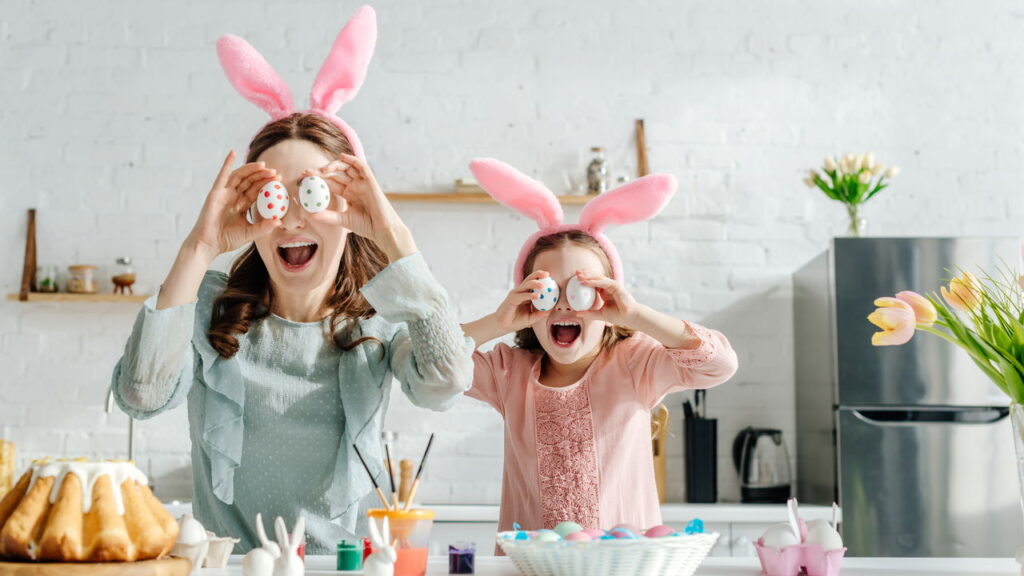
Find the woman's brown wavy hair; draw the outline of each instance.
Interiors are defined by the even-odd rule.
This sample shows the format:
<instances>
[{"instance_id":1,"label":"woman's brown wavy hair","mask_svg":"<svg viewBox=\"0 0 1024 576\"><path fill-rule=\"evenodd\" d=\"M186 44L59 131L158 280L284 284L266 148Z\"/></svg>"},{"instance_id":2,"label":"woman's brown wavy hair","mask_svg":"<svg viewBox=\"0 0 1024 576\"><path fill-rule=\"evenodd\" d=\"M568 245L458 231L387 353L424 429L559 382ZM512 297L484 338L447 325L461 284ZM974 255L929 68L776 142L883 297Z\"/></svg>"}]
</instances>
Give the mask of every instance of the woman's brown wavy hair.
<instances>
[{"instance_id":1,"label":"woman's brown wavy hair","mask_svg":"<svg viewBox=\"0 0 1024 576\"><path fill-rule=\"evenodd\" d=\"M208 337L212 346L225 359L235 355L239 349L238 336L247 332L253 324L269 315L274 298L267 269L255 246L251 245L233 263L224 292L215 300ZM322 304L322 311L326 312L330 322L325 326L325 337L344 350L349 350L362 343L371 340L379 342L376 338L364 337L348 342L357 319L372 317L376 312L358 290L389 264L387 257L372 241L349 232L335 283ZM291 139L306 140L320 147L329 157L336 158L342 153L352 154L352 148L346 137L327 119L315 114L297 113L267 124L253 139L247 152L247 162L254 162L264 151L283 141Z\"/></svg>"},{"instance_id":2,"label":"woman's brown wavy hair","mask_svg":"<svg viewBox=\"0 0 1024 576\"><path fill-rule=\"evenodd\" d=\"M611 277L613 273L609 259L600 245L591 235L579 230L569 230L540 237L525 259L522 272L524 277L529 276L533 271L534 262L539 254L545 251L564 247L570 245L582 247L593 251L600 259L604 268L605 275ZM603 350L609 348L618 342L633 335L634 331L624 327L607 324L604 330L601 346ZM531 350L541 350L542 348L533 328L529 327L516 332L515 343L519 348Z\"/></svg>"}]
</instances>

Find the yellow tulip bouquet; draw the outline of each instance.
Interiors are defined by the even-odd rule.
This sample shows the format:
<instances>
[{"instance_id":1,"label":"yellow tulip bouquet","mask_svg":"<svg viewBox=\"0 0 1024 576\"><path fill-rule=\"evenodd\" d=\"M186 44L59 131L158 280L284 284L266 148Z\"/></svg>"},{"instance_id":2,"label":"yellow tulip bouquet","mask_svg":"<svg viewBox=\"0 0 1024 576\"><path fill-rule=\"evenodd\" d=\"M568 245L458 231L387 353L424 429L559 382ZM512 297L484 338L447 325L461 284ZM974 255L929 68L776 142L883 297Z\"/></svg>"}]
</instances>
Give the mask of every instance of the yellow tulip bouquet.
<instances>
[{"instance_id":1,"label":"yellow tulip bouquet","mask_svg":"<svg viewBox=\"0 0 1024 576\"><path fill-rule=\"evenodd\" d=\"M963 272L940 289L941 298L933 293L925 296L911 291L898 292L894 297L882 297L875 300L876 309L867 319L883 331L872 334L872 344L876 346L901 345L909 341L918 329L936 335L964 349L978 367L1016 404L1024 404L1024 277L1008 273L998 280L986 275L982 280L968 272Z\"/></svg>"},{"instance_id":2,"label":"yellow tulip bouquet","mask_svg":"<svg viewBox=\"0 0 1024 576\"><path fill-rule=\"evenodd\" d=\"M847 154L838 161L829 156L824 159L822 170L824 177L815 170L810 170L803 183L811 188L818 188L830 198L846 204L850 220L849 229L850 234L855 237L861 236L866 223L859 215L859 206L864 203L889 185L887 181L896 177L900 171L899 167L894 165L887 168L875 162L873 152L861 155Z\"/></svg>"}]
</instances>

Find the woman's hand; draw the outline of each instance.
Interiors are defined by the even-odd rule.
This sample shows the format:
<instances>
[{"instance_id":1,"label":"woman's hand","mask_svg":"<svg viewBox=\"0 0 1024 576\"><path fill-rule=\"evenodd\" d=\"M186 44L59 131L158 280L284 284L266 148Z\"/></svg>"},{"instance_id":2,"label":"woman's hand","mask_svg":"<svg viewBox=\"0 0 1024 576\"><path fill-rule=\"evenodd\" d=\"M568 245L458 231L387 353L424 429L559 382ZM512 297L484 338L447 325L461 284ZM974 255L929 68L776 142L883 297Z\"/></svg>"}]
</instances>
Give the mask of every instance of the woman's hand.
<instances>
[{"instance_id":1,"label":"woman's hand","mask_svg":"<svg viewBox=\"0 0 1024 576\"><path fill-rule=\"evenodd\" d=\"M622 327L636 329L640 308L638 304L622 283L602 275L591 274L579 269L576 274L582 285L594 288L596 292L594 304L590 310L579 312L580 316L587 319L600 320Z\"/></svg>"},{"instance_id":2,"label":"woman's hand","mask_svg":"<svg viewBox=\"0 0 1024 576\"><path fill-rule=\"evenodd\" d=\"M339 160L330 163L319 170L307 171L307 175L318 175L325 179L332 193L337 196L337 202L326 210L310 217L347 228L358 235L371 239L394 261L418 251L411 234L386 197L369 167L362 159L342 153Z\"/></svg>"},{"instance_id":3,"label":"woman's hand","mask_svg":"<svg viewBox=\"0 0 1024 576\"><path fill-rule=\"evenodd\" d=\"M226 158L205 201L197 221L186 242L191 241L198 252L211 260L220 254L234 250L271 232L282 223L278 220L259 220L255 223L248 223L246 213L255 201L260 188L278 175L275 170L267 168L263 162L246 164L232 171L235 154L232 150Z\"/></svg>"}]
</instances>

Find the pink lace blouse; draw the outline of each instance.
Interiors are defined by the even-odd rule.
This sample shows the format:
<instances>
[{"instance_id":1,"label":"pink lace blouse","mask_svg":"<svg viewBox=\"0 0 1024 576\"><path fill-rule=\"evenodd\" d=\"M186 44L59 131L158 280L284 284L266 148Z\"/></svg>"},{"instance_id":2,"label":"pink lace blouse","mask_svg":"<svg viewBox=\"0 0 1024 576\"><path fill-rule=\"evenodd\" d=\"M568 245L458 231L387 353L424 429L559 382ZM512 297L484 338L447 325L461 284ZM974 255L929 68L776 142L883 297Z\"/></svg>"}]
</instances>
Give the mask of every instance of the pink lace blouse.
<instances>
[{"instance_id":1,"label":"pink lace blouse","mask_svg":"<svg viewBox=\"0 0 1024 576\"><path fill-rule=\"evenodd\" d=\"M624 522L644 528L662 523L654 478L649 413L666 394L686 389L712 387L730 378L737 369L737 356L723 334L691 323L690 327L702 342L694 349L669 349L644 333L637 333L596 358L581 380L565 388L548 388L539 382L542 353L500 345L488 352L476 352L473 388L466 395L488 403L503 415L505 432L503 485L499 530L510 530L514 521L528 529L551 528L563 521L575 521L587 528L609 528Z\"/></svg>"}]
</instances>

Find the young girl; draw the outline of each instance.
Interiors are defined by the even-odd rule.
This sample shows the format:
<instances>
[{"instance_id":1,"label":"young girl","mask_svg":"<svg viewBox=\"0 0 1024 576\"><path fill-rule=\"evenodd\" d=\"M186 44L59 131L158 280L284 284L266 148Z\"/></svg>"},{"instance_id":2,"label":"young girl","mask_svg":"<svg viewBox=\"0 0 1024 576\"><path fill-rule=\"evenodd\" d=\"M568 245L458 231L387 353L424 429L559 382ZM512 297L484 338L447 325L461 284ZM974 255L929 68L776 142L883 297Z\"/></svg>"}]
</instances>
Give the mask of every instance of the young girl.
<instances>
[{"instance_id":1,"label":"young girl","mask_svg":"<svg viewBox=\"0 0 1024 576\"><path fill-rule=\"evenodd\" d=\"M622 268L615 248L602 233L605 226L643 220L660 212L675 190L673 177L653 174L593 199L582 211L579 225L562 225L562 210L555 196L541 184L494 160L476 160L470 165L478 182L496 199L536 221L542 229L529 238L521 250L514 272L517 285L493 313L463 327L478 345L514 331L516 347L500 344L488 353L476 352L473 386L467 395L487 402L503 415L505 426L505 457L499 530L510 530L514 521L529 529L552 528L562 521L574 521L587 528L609 528L622 523L644 528L662 523L653 472L650 412L667 393L693 388L707 388L724 382L737 370L737 358L726 337L715 331L663 314L635 301L623 284ZM571 308L569 280L573 278L596 291L593 306L580 312ZM543 313L532 305L541 295L556 296L554 307ZM561 291L548 293L542 279L553 278Z\"/></svg>"},{"instance_id":2,"label":"young girl","mask_svg":"<svg viewBox=\"0 0 1024 576\"><path fill-rule=\"evenodd\" d=\"M313 89L313 112L293 113L287 89L260 56L239 38L227 38L217 45L230 80L245 96L262 104L275 117L251 141L245 166L232 170L234 154L229 154L158 295L145 302L111 381L119 406L134 418L150 418L187 401L194 477L194 515L209 531L240 538L239 554L259 545L253 524L258 512L265 518L284 517L290 527L304 515L309 553L331 554L339 539L363 532L364 509L372 504L371 484L352 447L356 444L379 480L383 480L379 439L393 374L414 404L438 410L448 408L472 381L472 344L463 336L444 291L432 277L410 233L386 199L365 162L356 135L332 113L360 87L375 30L372 10L363 9L342 32ZM294 201L280 219L246 221L248 212L263 184L276 179L295 199L301 178L312 175L322 176L332 191L327 210L311 214ZM206 271L215 256L248 245L227 274ZM338 45L358 51L338 59Z\"/></svg>"}]
</instances>

